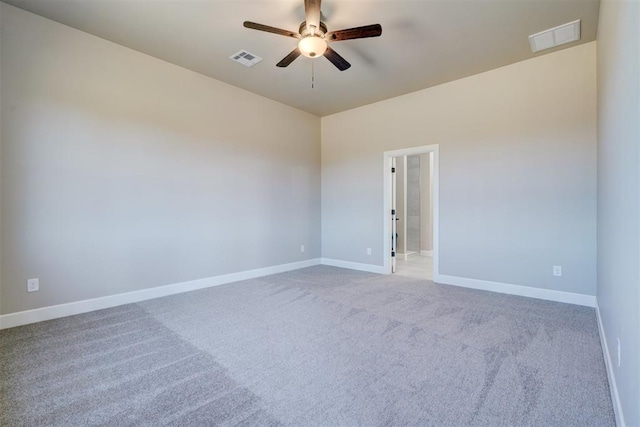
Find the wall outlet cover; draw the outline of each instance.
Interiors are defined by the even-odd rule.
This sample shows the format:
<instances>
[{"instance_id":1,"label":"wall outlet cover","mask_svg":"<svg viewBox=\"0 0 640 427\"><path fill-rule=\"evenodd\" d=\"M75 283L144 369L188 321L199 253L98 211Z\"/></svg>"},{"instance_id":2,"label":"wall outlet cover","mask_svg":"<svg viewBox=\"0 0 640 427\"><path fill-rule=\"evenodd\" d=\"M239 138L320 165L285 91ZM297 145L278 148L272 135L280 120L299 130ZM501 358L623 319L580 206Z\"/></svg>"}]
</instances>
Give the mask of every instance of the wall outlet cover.
<instances>
[{"instance_id":1,"label":"wall outlet cover","mask_svg":"<svg viewBox=\"0 0 640 427\"><path fill-rule=\"evenodd\" d=\"M27 282L27 292L32 292L39 291L39 280L38 278L34 278L32 279L28 279Z\"/></svg>"}]
</instances>

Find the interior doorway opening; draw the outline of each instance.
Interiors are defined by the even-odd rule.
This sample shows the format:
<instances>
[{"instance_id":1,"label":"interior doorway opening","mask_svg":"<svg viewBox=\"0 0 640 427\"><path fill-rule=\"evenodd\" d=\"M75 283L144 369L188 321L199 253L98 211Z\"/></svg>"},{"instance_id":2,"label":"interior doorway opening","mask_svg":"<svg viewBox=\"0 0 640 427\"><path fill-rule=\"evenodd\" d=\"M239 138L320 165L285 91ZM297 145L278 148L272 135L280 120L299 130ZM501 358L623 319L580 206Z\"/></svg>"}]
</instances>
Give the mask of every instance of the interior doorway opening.
<instances>
[{"instance_id":1,"label":"interior doorway opening","mask_svg":"<svg viewBox=\"0 0 640 427\"><path fill-rule=\"evenodd\" d=\"M408 149L385 152L385 222L385 270L390 273L432 280L438 272L437 230L438 226L438 145L432 145Z\"/></svg>"}]
</instances>

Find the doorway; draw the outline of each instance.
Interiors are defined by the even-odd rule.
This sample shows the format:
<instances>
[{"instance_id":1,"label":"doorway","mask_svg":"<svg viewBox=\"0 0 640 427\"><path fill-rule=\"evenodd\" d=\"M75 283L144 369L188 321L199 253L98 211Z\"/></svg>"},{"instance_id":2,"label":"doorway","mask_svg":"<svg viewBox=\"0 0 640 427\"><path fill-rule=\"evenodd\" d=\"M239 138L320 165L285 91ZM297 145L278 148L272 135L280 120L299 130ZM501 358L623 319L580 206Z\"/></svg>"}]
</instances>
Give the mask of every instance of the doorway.
<instances>
[{"instance_id":1,"label":"doorway","mask_svg":"<svg viewBox=\"0 0 640 427\"><path fill-rule=\"evenodd\" d=\"M439 188L438 177L439 162L438 145L427 146L384 152L385 171L384 210L385 263L384 267L388 274L396 274L432 280L438 273L438 192Z\"/></svg>"}]
</instances>

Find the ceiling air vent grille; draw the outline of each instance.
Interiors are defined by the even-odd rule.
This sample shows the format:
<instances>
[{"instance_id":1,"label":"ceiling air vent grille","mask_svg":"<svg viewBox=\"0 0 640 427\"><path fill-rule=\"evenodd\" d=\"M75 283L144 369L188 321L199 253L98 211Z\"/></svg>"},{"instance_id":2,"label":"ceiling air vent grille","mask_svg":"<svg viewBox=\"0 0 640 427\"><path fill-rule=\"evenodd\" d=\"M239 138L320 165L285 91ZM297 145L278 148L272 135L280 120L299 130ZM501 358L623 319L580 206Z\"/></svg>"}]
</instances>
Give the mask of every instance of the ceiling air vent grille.
<instances>
[{"instance_id":1,"label":"ceiling air vent grille","mask_svg":"<svg viewBox=\"0 0 640 427\"><path fill-rule=\"evenodd\" d=\"M529 41L533 52L555 47L567 43L579 40L580 38L580 19L572 22L534 34L529 36Z\"/></svg>"},{"instance_id":2,"label":"ceiling air vent grille","mask_svg":"<svg viewBox=\"0 0 640 427\"><path fill-rule=\"evenodd\" d=\"M262 61L264 59L244 50L242 50L229 57L232 60L246 66L247 67L251 67L256 64Z\"/></svg>"}]
</instances>

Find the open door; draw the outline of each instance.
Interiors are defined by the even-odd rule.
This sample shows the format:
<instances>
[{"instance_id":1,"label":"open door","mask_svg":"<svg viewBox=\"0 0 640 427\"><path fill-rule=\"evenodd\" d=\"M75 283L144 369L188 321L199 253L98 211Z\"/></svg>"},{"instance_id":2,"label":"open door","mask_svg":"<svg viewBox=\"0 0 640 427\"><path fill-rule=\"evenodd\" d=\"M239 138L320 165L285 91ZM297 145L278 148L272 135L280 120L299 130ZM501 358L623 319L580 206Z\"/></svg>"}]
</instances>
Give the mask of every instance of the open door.
<instances>
[{"instance_id":1,"label":"open door","mask_svg":"<svg viewBox=\"0 0 640 427\"><path fill-rule=\"evenodd\" d=\"M397 193L396 186L396 158L392 158L391 177L391 216L390 214L391 222L391 272L394 273L396 272L396 263L397 241L397 212L396 197Z\"/></svg>"}]
</instances>

